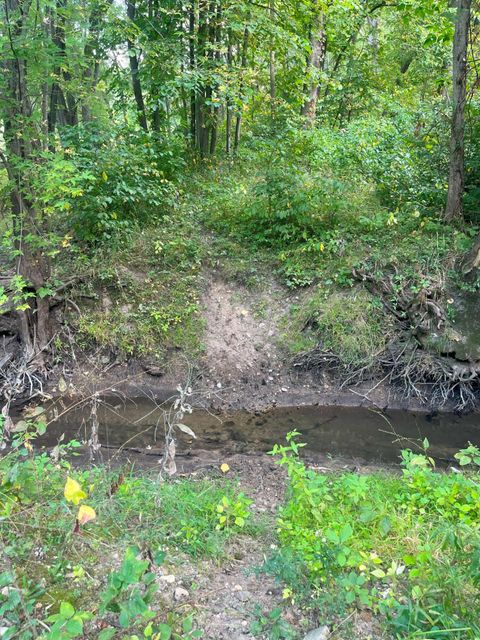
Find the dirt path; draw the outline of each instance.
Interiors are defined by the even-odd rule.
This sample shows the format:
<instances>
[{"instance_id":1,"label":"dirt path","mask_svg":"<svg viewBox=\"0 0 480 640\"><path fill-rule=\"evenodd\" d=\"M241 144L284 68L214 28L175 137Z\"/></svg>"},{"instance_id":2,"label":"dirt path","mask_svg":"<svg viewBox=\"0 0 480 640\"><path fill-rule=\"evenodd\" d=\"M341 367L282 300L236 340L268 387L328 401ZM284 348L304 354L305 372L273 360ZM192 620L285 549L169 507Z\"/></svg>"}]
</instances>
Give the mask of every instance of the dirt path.
<instances>
[{"instance_id":1,"label":"dirt path","mask_svg":"<svg viewBox=\"0 0 480 640\"><path fill-rule=\"evenodd\" d=\"M250 509L254 518L261 523L261 533L256 537L234 535L221 558L201 560L185 555L177 558L173 564L162 567L159 577L160 595L167 609L179 612L195 610L195 624L202 630L205 640L270 640L274 638L294 638L301 640L311 630L325 623L320 612L313 610L306 611L294 601L283 597L284 584L259 570L275 549L275 520L285 496L286 480L285 470L274 463L272 458L263 454L239 454L215 458L212 451L203 462L194 466L179 464L181 475L209 477L219 475L219 462L227 462L230 468L229 475L253 501ZM386 640L377 622L369 612L358 612L348 620L348 626L340 628L330 635L329 640ZM307 464L320 472L355 470L360 474L387 468L385 466L361 464L357 460L344 458L331 459L326 456L312 456ZM272 635L268 627L259 631L253 627L261 615L266 616L276 609L280 609L282 619L294 635ZM128 454L129 461L148 469L159 465L149 457Z\"/></svg>"}]
</instances>

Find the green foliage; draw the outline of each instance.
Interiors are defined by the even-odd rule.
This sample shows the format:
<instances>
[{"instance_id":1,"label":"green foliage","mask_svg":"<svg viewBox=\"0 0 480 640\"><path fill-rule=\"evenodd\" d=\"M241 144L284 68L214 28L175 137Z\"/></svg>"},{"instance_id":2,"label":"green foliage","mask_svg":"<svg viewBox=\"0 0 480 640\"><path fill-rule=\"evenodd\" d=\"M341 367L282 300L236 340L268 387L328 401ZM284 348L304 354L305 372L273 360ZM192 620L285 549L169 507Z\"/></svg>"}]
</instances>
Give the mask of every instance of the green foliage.
<instances>
[{"instance_id":1,"label":"green foliage","mask_svg":"<svg viewBox=\"0 0 480 640\"><path fill-rule=\"evenodd\" d=\"M7 624L7 629L2 632L2 637L6 640L17 638L21 640L29 640L38 636L41 628L39 623L35 617L35 606L43 593L43 589L37 585L24 580L21 586L18 585L16 574L9 570L0 572L0 619L4 620Z\"/></svg>"},{"instance_id":2,"label":"green foliage","mask_svg":"<svg viewBox=\"0 0 480 640\"><path fill-rule=\"evenodd\" d=\"M256 605L254 613L255 619L250 626L250 631L255 637L260 635L271 640L294 640L297 636L293 629L282 617L282 609L277 607L268 612L263 612L260 606Z\"/></svg>"},{"instance_id":3,"label":"green foliage","mask_svg":"<svg viewBox=\"0 0 480 640\"><path fill-rule=\"evenodd\" d=\"M144 355L163 357L166 351L181 348L193 358L199 354L202 324L199 318L199 298L200 278L205 249L200 237L197 223L193 215L185 214L182 220L167 216L160 227L152 226L133 232L128 242L123 242L98 250L91 260L81 255L74 255L74 268L84 274L86 283L79 293L101 299L104 295L108 303L94 305L93 309L85 308L80 316L74 313L71 319L78 329L77 341L83 346L95 344L110 348L121 356Z\"/></svg>"},{"instance_id":4,"label":"green foliage","mask_svg":"<svg viewBox=\"0 0 480 640\"><path fill-rule=\"evenodd\" d=\"M293 314L297 326L305 327L304 332L314 344L320 344L323 349L330 350L339 357L346 366L374 366L379 355L385 348L392 330L391 322L383 311L381 302L363 290L354 290L344 293L334 293L329 295L320 288L304 304L294 309Z\"/></svg>"},{"instance_id":5,"label":"green foliage","mask_svg":"<svg viewBox=\"0 0 480 640\"><path fill-rule=\"evenodd\" d=\"M92 126L64 131L64 153L47 154L45 161L39 168L38 183L39 195L46 213L57 218L61 226L66 215L68 222L65 231L73 230L78 239L93 242L109 240L120 232L131 231L136 225L161 219L175 208L178 192L171 179L182 163L178 153L156 139L127 128L112 128L108 131Z\"/></svg>"},{"instance_id":6,"label":"green foliage","mask_svg":"<svg viewBox=\"0 0 480 640\"><path fill-rule=\"evenodd\" d=\"M480 466L480 449L476 446L469 443L468 447L460 450L455 456L461 466L471 465Z\"/></svg>"},{"instance_id":7,"label":"green foliage","mask_svg":"<svg viewBox=\"0 0 480 640\"><path fill-rule=\"evenodd\" d=\"M233 500L226 496L223 496L220 502L217 506L218 521L217 530L233 528L238 527L243 528L251 514L248 508L252 501L246 497L243 493L239 493L237 497Z\"/></svg>"},{"instance_id":8,"label":"green foliage","mask_svg":"<svg viewBox=\"0 0 480 640\"><path fill-rule=\"evenodd\" d=\"M476 638L478 633L478 608L475 597L478 580L478 559L480 552L478 475L436 473L428 456L404 450L402 457L404 470L402 476L341 474L325 475L309 469L298 459L297 434L289 434L287 446L275 446L272 452L287 469L289 480L288 500L279 512L278 533L281 544L292 551L307 566L315 593L315 602L328 613L341 615L353 606L370 608L384 616L385 624L402 637L422 637L425 632L431 637Z\"/></svg>"},{"instance_id":9,"label":"green foliage","mask_svg":"<svg viewBox=\"0 0 480 640\"><path fill-rule=\"evenodd\" d=\"M153 573L148 572L149 561L138 559L139 551L136 547L128 547L120 569L111 573L108 580L107 588L101 595L100 614L111 611L119 614L119 623L122 628L129 628L140 620L147 621L156 615L148 608L156 590L154 582L155 577Z\"/></svg>"},{"instance_id":10,"label":"green foliage","mask_svg":"<svg viewBox=\"0 0 480 640\"><path fill-rule=\"evenodd\" d=\"M30 408L28 422L13 435L16 445L0 458L0 553L3 570L0 574L0 622L8 625L7 638L65 640L92 635L100 625L99 639L118 638L134 640L137 636L157 640L184 640L202 637L193 622L193 613L182 606L182 612L159 610L154 568L166 561L181 562L182 554L220 558L226 541L234 534L254 535L258 533L255 524L250 524L249 499L225 478L160 482L157 477L101 467L74 471L66 456L74 451L78 443L59 444L50 452L36 453L31 444L38 431L34 421L44 413ZM81 522L78 503L88 496L90 521ZM227 520L219 528L219 503L226 507ZM115 560L119 554L124 556L119 566Z\"/></svg>"},{"instance_id":11,"label":"green foliage","mask_svg":"<svg viewBox=\"0 0 480 640\"><path fill-rule=\"evenodd\" d=\"M50 631L41 637L45 640L69 640L83 636L84 630L84 621L92 619L92 613L80 611L75 611L74 607L69 602L62 602L58 613L50 615L47 619L47 623L51 624Z\"/></svg>"}]
</instances>

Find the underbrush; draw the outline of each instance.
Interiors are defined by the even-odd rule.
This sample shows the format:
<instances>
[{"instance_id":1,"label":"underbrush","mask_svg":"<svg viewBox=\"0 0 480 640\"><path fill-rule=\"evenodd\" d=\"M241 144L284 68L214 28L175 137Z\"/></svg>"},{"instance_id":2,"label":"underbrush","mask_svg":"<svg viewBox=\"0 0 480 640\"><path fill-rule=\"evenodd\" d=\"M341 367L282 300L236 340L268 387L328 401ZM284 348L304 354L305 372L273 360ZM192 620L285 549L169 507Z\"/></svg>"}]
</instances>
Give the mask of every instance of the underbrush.
<instances>
[{"instance_id":1,"label":"underbrush","mask_svg":"<svg viewBox=\"0 0 480 640\"><path fill-rule=\"evenodd\" d=\"M102 466L85 469L73 468L71 460L79 443L60 444L50 453L35 452L31 442L45 430L41 409L26 422L19 422L13 428L13 448L0 458L0 634L3 640L41 638L48 640L66 640L82 637L134 639L139 636L156 640L198 638L202 634L194 629L193 610L184 604L168 609L161 594L157 594L162 578L176 572L184 557L223 559L226 542L233 536L257 536L262 529L251 517L250 502L234 482L223 477L203 479L162 480L155 473L137 472L130 467L114 469Z\"/></svg>"},{"instance_id":2,"label":"underbrush","mask_svg":"<svg viewBox=\"0 0 480 640\"><path fill-rule=\"evenodd\" d=\"M171 349L182 349L194 358L201 350L201 322L199 318L200 274L205 251L196 223L191 213L185 213L181 220L165 217L161 225L138 228L107 246L101 246L90 258L79 252L74 253L71 263L62 267L67 271L74 268L84 282L72 292L71 297L78 302L74 307L67 307L71 322L77 330L77 341L83 348L94 344L109 348L121 357L134 355L161 356Z\"/></svg>"},{"instance_id":3,"label":"underbrush","mask_svg":"<svg viewBox=\"0 0 480 640\"><path fill-rule=\"evenodd\" d=\"M290 287L305 286L317 281L329 286L349 287L353 284L352 270L364 267L378 275L394 267L414 287L420 287L426 276L436 277L445 270L450 258L465 250L474 231L462 233L439 221L445 192L440 178L443 160L435 158L440 145L440 140L413 136L414 119L406 116L399 129L388 118L380 123L364 119L340 131L319 129L311 132L288 131L281 140L267 139L253 143L235 165L220 165L200 177L194 188L198 189L205 226L250 253L253 261L258 254L267 253L278 275ZM415 137L413 150L407 142Z\"/></svg>"},{"instance_id":4,"label":"underbrush","mask_svg":"<svg viewBox=\"0 0 480 640\"><path fill-rule=\"evenodd\" d=\"M283 343L290 353L307 352L312 349L320 348L325 352L330 352L340 358L346 367L360 368L373 366L377 357L383 352L392 332L392 323L384 311L380 300L362 289L353 289L342 292L332 292L319 286L304 300L292 308L293 323L284 334ZM302 340L295 339L302 334Z\"/></svg>"},{"instance_id":5,"label":"underbrush","mask_svg":"<svg viewBox=\"0 0 480 640\"><path fill-rule=\"evenodd\" d=\"M289 482L286 505L280 509L278 521L279 551L264 568L287 583L286 597L295 599L305 606L317 610L320 622L338 623L356 609L371 611L382 619L386 631L396 638L447 638L453 640L477 639L480 635L478 596L480 576L480 476L479 471L448 473L434 471L434 461L428 456L428 442L424 440L422 453L402 452L402 475L372 474L363 476L354 473L324 474L306 468L299 458L298 432L291 432L286 446L275 446L272 452L288 470ZM480 463L480 451L471 445L456 456L463 468Z\"/></svg>"}]
</instances>

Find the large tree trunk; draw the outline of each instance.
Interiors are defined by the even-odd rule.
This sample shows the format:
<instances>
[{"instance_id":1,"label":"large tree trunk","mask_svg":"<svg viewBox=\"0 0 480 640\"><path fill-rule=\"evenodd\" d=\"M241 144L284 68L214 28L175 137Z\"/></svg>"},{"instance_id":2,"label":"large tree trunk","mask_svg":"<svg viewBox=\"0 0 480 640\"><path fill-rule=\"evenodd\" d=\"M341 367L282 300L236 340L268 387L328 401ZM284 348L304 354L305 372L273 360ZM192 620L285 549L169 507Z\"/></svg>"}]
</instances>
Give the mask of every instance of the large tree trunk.
<instances>
[{"instance_id":1,"label":"large tree trunk","mask_svg":"<svg viewBox=\"0 0 480 640\"><path fill-rule=\"evenodd\" d=\"M465 178L464 159L465 106L466 98L467 58L468 35L471 9L471 0L458 0L457 11L453 48L453 68L452 72L453 88L453 110L451 127L450 164L447 201L444 216L446 223L463 217L463 198Z\"/></svg>"},{"instance_id":2,"label":"large tree trunk","mask_svg":"<svg viewBox=\"0 0 480 640\"><path fill-rule=\"evenodd\" d=\"M131 38L128 38L127 43L129 57L132 85L137 109L139 124L145 132L148 132L148 128L146 111L139 73L139 60L135 50L135 48ZM135 20L136 9L135 0L127 0L127 15L130 21L134 24Z\"/></svg>"},{"instance_id":3,"label":"large tree trunk","mask_svg":"<svg viewBox=\"0 0 480 640\"><path fill-rule=\"evenodd\" d=\"M318 74L324 67L326 51L326 37L324 24L325 20L324 15L317 2L316 4L310 42L310 52L307 73L310 78L310 84L307 98L304 103L302 110L302 114L305 118L305 126L312 127L315 123L319 90L319 81Z\"/></svg>"}]
</instances>

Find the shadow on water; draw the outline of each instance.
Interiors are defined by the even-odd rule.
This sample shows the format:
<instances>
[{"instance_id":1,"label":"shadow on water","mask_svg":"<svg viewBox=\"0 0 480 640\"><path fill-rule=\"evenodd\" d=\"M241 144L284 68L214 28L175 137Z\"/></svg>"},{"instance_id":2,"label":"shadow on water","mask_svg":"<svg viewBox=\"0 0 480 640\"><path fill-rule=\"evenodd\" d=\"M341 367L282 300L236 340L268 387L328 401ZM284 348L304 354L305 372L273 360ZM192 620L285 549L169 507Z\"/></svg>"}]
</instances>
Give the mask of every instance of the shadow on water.
<instances>
[{"instance_id":1,"label":"shadow on water","mask_svg":"<svg viewBox=\"0 0 480 640\"><path fill-rule=\"evenodd\" d=\"M183 434L179 435L179 449L184 452L199 450L212 450L230 453L266 452L276 443L281 443L289 431L296 429L300 431L311 452L359 457L369 461L397 462L400 449L417 445L426 437L430 444L430 454L438 459L448 460L469 441L480 444L480 417L478 413L462 416L446 413L430 414L391 410L383 412L363 407L296 406L274 408L264 412L250 413L246 411L217 414L201 409L196 409L182 421L196 432L197 440L192 440ZM154 401L144 398L120 400L115 397L103 397L98 406L99 438L101 443L108 446L141 449L151 448L152 452L161 449L164 429L163 412ZM83 404L66 412L50 424L42 444L53 445L64 432L67 440L74 437L84 440L88 439L91 425L91 406ZM51 419L54 413L49 409Z\"/></svg>"}]
</instances>

